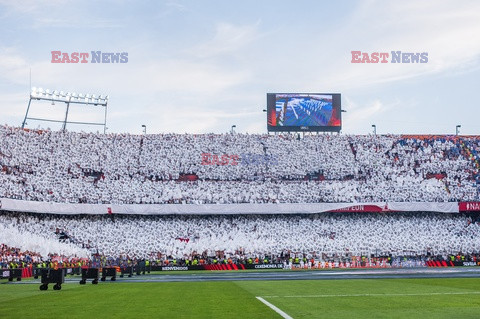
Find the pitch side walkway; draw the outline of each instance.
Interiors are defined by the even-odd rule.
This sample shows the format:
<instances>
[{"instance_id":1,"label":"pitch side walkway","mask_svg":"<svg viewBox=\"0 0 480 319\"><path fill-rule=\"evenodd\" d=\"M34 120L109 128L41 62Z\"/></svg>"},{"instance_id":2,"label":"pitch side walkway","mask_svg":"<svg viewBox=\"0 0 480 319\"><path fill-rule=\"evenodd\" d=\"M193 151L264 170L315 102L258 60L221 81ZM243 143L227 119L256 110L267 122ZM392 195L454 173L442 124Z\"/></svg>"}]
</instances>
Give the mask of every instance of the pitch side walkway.
<instances>
[{"instance_id":1,"label":"pitch side walkway","mask_svg":"<svg viewBox=\"0 0 480 319\"><path fill-rule=\"evenodd\" d=\"M304 271L296 271L286 270L271 272L266 271L250 272L211 272L203 274L175 274L148 275L129 278L118 278L116 282L173 282L218 281L268 280L322 280L345 279L387 279L410 278L465 278L480 277L480 267L470 268L425 268L403 269L380 269L358 270L326 270Z\"/></svg>"},{"instance_id":2,"label":"pitch side walkway","mask_svg":"<svg viewBox=\"0 0 480 319\"><path fill-rule=\"evenodd\" d=\"M159 282L195 282L218 281L248 281L271 280L324 280L347 279L389 279L412 278L480 278L480 267L459 267L457 268L415 268L393 269L363 269L341 270L318 270L304 271L292 270L270 271L223 271L225 272L205 271L204 273L170 272L166 274L149 274L137 276L120 278L117 275L117 281L112 282L108 279L104 282L98 284L124 282L134 283ZM41 279L16 282L10 282L7 284L39 284ZM64 283L78 283L80 277L67 277Z\"/></svg>"}]
</instances>

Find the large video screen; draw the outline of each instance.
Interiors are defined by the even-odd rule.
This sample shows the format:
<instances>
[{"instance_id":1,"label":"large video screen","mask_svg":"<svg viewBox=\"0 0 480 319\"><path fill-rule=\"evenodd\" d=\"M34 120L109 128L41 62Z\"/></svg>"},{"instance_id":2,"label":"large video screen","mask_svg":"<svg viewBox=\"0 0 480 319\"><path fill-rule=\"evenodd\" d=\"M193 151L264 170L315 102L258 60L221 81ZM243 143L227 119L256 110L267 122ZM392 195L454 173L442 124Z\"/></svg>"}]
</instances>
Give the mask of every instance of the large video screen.
<instances>
[{"instance_id":1,"label":"large video screen","mask_svg":"<svg viewBox=\"0 0 480 319\"><path fill-rule=\"evenodd\" d=\"M267 93L267 127L268 131L324 131L339 132L341 129L341 94L325 93Z\"/></svg>"}]
</instances>

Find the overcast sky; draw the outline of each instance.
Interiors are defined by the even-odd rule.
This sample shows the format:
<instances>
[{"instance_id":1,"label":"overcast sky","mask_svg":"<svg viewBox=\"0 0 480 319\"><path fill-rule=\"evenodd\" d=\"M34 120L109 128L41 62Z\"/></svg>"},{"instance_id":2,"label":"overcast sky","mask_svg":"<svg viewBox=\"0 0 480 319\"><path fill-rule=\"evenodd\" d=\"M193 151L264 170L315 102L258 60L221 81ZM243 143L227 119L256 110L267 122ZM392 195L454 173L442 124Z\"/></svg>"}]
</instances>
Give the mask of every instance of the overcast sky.
<instances>
[{"instance_id":1,"label":"overcast sky","mask_svg":"<svg viewBox=\"0 0 480 319\"><path fill-rule=\"evenodd\" d=\"M403 133L454 134L456 125L461 124L461 134L480 134L480 1L225 1L50 1L34 0L22 1L0 0L0 124L20 126L28 103L30 86L29 74L31 69L32 86L81 93L106 94L110 96L107 123L109 132L141 133L144 123L149 133L175 132L188 133L227 132L234 123L238 132L266 133L266 92L291 92L342 93L343 133L356 134L370 133L375 123L378 133ZM428 64L351 64L353 50L365 52L428 52ZM128 53L128 63L120 64L51 64L51 51ZM63 120L64 105L37 102L32 104L32 116L49 116ZM72 108L71 120L98 121L103 117L103 111L92 107ZM60 128L59 124L28 121L27 127ZM92 130L96 127L69 126L71 130Z\"/></svg>"}]
</instances>

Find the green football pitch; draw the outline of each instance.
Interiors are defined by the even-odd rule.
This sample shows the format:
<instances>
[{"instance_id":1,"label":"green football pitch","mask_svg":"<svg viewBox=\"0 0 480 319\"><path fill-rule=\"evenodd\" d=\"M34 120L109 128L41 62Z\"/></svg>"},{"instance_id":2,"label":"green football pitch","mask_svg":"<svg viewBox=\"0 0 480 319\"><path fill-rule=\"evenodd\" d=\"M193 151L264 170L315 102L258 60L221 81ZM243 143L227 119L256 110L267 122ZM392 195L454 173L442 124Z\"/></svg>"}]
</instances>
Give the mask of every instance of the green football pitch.
<instances>
[{"instance_id":1,"label":"green football pitch","mask_svg":"<svg viewBox=\"0 0 480 319\"><path fill-rule=\"evenodd\" d=\"M329 280L250 281L141 283L127 282L101 282L97 285L80 285L76 283L65 283L60 291L54 291L51 284L48 291L40 291L37 284L0 284L0 318L186 318L283 318L356 318L480 318L480 278L453 278L451 279L375 279Z\"/></svg>"}]
</instances>

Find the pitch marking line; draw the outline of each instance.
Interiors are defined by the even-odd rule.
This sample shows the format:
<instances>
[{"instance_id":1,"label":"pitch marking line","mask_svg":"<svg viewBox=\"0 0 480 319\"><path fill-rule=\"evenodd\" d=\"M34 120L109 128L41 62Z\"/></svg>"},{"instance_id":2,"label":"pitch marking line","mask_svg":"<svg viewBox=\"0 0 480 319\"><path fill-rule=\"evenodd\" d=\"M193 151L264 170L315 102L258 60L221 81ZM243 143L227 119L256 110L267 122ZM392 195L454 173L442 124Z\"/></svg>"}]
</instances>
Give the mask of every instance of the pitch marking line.
<instances>
[{"instance_id":1,"label":"pitch marking line","mask_svg":"<svg viewBox=\"0 0 480 319\"><path fill-rule=\"evenodd\" d=\"M264 299L260 297L256 297L256 299L257 299L273 310L277 313L282 317L286 319L293 319L293 318L274 305L270 303Z\"/></svg>"},{"instance_id":2,"label":"pitch marking line","mask_svg":"<svg viewBox=\"0 0 480 319\"><path fill-rule=\"evenodd\" d=\"M446 295L476 295L480 294L480 292L447 292L443 293L415 293L407 294L409 293L403 294L340 294L318 295L301 295L279 296L262 296L265 298L317 298L340 297L380 297L387 296L385 297L394 296L423 296ZM261 297L255 297L265 303Z\"/></svg>"}]
</instances>

